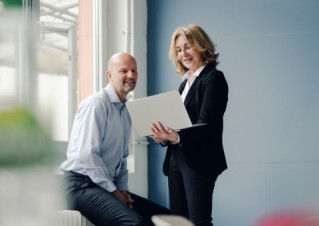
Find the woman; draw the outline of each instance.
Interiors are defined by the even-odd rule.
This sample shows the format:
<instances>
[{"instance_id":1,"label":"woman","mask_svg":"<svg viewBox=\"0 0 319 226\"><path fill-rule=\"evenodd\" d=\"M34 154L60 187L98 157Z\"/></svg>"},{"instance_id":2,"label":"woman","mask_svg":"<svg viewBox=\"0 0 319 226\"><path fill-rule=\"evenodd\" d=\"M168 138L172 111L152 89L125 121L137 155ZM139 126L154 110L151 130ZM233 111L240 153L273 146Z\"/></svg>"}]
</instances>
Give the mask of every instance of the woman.
<instances>
[{"instance_id":1,"label":"woman","mask_svg":"<svg viewBox=\"0 0 319 226\"><path fill-rule=\"evenodd\" d=\"M168 147L167 150L163 168L164 174L168 177L170 204L173 214L180 215L188 218L197 226L212 225L212 198L215 182L217 178L227 167L222 141L223 123L223 116L226 109L228 98L228 85L222 72L216 69L219 54L215 52L214 44L206 33L200 26L191 24L176 29L172 36L169 54L172 61L177 70L178 74L184 78L179 88L180 93L190 118L193 124L204 124L204 125L181 130L177 132L158 122L152 124L152 138L163 145Z\"/></svg>"}]
</instances>

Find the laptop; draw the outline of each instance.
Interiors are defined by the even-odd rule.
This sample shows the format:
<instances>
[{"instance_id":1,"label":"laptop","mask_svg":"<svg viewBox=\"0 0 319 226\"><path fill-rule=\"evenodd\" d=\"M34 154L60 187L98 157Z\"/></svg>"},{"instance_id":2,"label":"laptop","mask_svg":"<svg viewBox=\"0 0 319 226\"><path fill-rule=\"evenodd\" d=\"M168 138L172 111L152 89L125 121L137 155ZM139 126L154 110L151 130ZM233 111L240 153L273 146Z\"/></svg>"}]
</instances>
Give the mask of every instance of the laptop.
<instances>
[{"instance_id":1,"label":"laptop","mask_svg":"<svg viewBox=\"0 0 319 226\"><path fill-rule=\"evenodd\" d=\"M182 129L191 127L193 126L187 112L183 102L180 95L177 90L146 97L126 102L126 106L130 114L132 120L133 126L138 136L148 136L152 134L151 127L153 122L161 122L165 127L169 127L177 131ZM198 126L199 124L193 125Z\"/></svg>"}]
</instances>

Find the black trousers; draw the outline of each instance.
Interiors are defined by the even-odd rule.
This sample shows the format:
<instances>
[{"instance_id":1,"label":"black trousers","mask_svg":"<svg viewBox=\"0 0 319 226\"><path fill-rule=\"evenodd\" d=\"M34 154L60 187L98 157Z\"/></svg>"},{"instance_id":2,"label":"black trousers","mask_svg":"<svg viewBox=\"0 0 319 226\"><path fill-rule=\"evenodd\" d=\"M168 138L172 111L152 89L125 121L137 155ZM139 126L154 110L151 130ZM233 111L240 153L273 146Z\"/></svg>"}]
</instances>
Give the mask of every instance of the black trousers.
<instances>
[{"instance_id":1,"label":"black trousers","mask_svg":"<svg viewBox=\"0 0 319 226\"><path fill-rule=\"evenodd\" d=\"M68 200L69 208L75 210L77 210L94 224L97 226L123 226L130 225L128 226L147 225L154 225L151 221L151 217L156 214L170 214L171 211L157 204L135 194L131 194L133 200L134 198L133 208L130 208L116 198L109 192L93 183L90 178L84 175L72 172L66 172L64 175L64 186Z\"/></svg>"},{"instance_id":2,"label":"black trousers","mask_svg":"<svg viewBox=\"0 0 319 226\"><path fill-rule=\"evenodd\" d=\"M196 226L212 226L212 219L211 215L212 211L212 197L215 184L217 177L210 177L202 175L190 168L186 163L183 150L175 148L172 153L170 159L169 165L168 178L170 202L170 207L173 214L180 215L185 217L192 221Z\"/></svg>"}]
</instances>

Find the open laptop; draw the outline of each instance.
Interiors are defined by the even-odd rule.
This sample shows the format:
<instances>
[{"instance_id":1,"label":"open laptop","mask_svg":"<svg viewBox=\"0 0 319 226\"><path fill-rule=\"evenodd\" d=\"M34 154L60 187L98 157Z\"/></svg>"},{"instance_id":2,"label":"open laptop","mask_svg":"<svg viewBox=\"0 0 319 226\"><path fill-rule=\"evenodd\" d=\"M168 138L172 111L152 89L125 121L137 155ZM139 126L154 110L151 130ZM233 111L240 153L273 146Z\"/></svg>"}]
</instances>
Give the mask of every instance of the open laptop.
<instances>
[{"instance_id":1,"label":"open laptop","mask_svg":"<svg viewBox=\"0 0 319 226\"><path fill-rule=\"evenodd\" d=\"M169 127L175 130L179 130L193 126L190 119L180 95L178 91L172 91L160 94L137 99L135 100L126 102L126 106L131 116L132 122L138 136L148 136L152 134L151 127L153 122L161 122L165 127ZM198 124L194 125L194 126L198 126Z\"/></svg>"}]
</instances>

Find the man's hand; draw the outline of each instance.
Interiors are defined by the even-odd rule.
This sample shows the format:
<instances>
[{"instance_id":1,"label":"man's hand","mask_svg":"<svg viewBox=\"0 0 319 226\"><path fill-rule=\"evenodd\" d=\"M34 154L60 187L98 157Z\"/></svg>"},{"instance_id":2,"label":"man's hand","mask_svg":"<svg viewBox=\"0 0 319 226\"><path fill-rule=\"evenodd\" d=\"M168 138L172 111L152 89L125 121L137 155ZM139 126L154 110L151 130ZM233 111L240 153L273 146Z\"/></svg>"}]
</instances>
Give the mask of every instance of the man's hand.
<instances>
[{"instance_id":1,"label":"man's hand","mask_svg":"<svg viewBox=\"0 0 319 226\"><path fill-rule=\"evenodd\" d=\"M127 205L131 208L132 208L132 204L134 201L131 196L129 192L125 191L119 191L126 196L127 200Z\"/></svg>"},{"instance_id":2,"label":"man's hand","mask_svg":"<svg viewBox=\"0 0 319 226\"><path fill-rule=\"evenodd\" d=\"M129 192L116 190L111 193L111 194L121 201L122 202L127 205L131 208L132 208L132 204L134 200L132 200L130 194L128 193Z\"/></svg>"}]
</instances>

